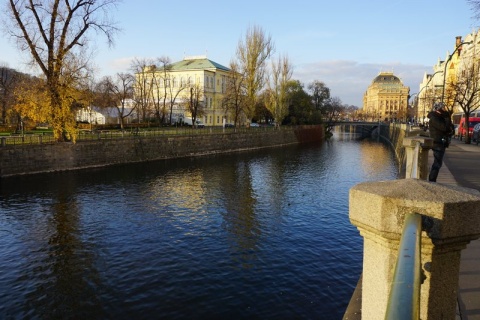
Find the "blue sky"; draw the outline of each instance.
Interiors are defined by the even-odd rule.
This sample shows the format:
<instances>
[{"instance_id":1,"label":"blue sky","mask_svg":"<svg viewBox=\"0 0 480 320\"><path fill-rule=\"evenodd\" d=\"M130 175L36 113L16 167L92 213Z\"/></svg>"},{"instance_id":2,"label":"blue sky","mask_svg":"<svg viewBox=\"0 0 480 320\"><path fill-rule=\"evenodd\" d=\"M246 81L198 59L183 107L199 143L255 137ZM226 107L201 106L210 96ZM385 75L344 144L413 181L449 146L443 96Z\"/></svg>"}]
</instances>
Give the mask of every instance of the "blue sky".
<instances>
[{"instance_id":1,"label":"blue sky","mask_svg":"<svg viewBox=\"0 0 480 320\"><path fill-rule=\"evenodd\" d=\"M480 21L473 19L473 10L466 0L410 0L396 1L374 0L298 0L294 1L252 0L235 1L215 0L192 1L124 0L112 14L123 31L117 35L115 47L107 48L104 38L99 37L94 62L98 69L98 77L128 71L132 58L155 58L167 55L173 61L181 60L184 56L207 55L209 59L226 66L234 58L239 39L243 38L249 26L258 25L272 38L276 48L275 55L288 55L294 67L293 77L306 85L314 80L323 81L331 90L331 95L340 98L343 103L361 107L363 95L373 79L380 71L393 71L414 94L417 90L425 72L431 73L433 65L453 51L456 36L464 37L480 27ZM1 33L0 38L0 63L26 72L25 57L18 53L14 44Z\"/></svg>"}]
</instances>

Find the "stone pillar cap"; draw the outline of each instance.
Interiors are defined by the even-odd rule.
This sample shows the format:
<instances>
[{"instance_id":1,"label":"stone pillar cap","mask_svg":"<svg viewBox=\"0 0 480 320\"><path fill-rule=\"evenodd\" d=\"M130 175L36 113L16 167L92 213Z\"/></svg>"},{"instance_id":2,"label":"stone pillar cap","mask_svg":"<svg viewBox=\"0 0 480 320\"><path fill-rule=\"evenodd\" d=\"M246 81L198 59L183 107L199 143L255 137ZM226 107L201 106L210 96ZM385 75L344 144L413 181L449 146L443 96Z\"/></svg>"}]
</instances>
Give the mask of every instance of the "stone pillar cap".
<instances>
[{"instance_id":1,"label":"stone pillar cap","mask_svg":"<svg viewBox=\"0 0 480 320\"><path fill-rule=\"evenodd\" d=\"M403 227L405 216L410 213L417 213L431 218L433 225L429 233L430 237L440 239L452 238L476 235L480 235L480 194L477 190L459 187L449 186L417 179L401 179L397 180L361 183L350 189L350 211L349 215L351 221L354 225L379 232L385 235L392 234L400 234Z\"/></svg>"},{"instance_id":2,"label":"stone pillar cap","mask_svg":"<svg viewBox=\"0 0 480 320\"><path fill-rule=\"evenodd\" d=\"M415 136L413 137L405 137L403 140L403 146L406 147L415 147L416 142L418 142L419 141L422 145L423 147L427 147L431 148L433 145L433 139L428 137L420 136Z\"/></svg>"}]
</instances>

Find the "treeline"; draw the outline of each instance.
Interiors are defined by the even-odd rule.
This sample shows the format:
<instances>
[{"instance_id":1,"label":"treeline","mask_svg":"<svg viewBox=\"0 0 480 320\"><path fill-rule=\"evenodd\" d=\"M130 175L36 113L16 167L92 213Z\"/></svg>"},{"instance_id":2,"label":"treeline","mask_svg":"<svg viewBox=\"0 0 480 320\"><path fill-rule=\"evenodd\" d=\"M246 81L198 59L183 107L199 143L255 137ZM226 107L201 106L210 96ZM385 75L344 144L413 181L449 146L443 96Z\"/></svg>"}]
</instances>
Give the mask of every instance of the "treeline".
<instances>
[{"instance_id":1,"label":"treeline","mask_svg":"<svg viewBox=\"0 0 480 320\"><path fill-rule=\"evenodd\" d=\"M31 127L44 122L48 119L49 108L44 108L45 104L42 99L47 100L45 94L46 89L44 80L6 67L0 67L0 123L5 126L15 127L19 131L22 126ZM313 124L334 122L346 118L359 109L355 106L342 105L340 99L330 96L330 90L322 81L314 81L306 85L297 80L291 80L286 83L285 98L288 102L286 115L282 120L281 125L292 125ZM112 77L105 77L95 83L91 83L91 88L72 90L72 104L70 109L73 113L80 109L94 105L99 109L118 108L117 116L124 118L130 116L137 104L130 106L125 105L125 101L131 100L135 102L134 95L135 75L126 73L120 73ZM252 121L270 123L275 122L274 114L268 107L270 97L268 89L259 94L252 110ZM169 112L155 106L150 110L144 113L146 117L139 117L137 123L164 124L170 124Z\"/></svg>"},{"instance_id":2,"label":"treeline","mask_svg":"<svg viewBox=\"0 0 480 320\"><path fill-rule=\"evenodd\" d=\"M121 73L95 81L95 73L90 63L89 44L98 35L103 35L111 45L118 29L110 14L119 1L115 0L73 1L46 0L40 4L24 5L23 1L10 1L7 6L7 19L5 23L7 34L16 40L20 50L28 53L32 64L41 73L37 76L26 75L4 67L0 84L1 114L0 122L5 125L12 124L22 127L29 123L48 123L58 141L75 141L77 130L75 115L79 109L87 107L114 108L121 124L124 120L135 112L138 122L172 123L172 109L175 102L174 93L152 94L152 81L142 77L148 66L143 59L134 61L130 72ZM233 115L235 123L248 123L253 120L273 122L277 125L286 124L297 124L330 123L339 119L352 107L343 105L339 98L331 97L329 88L319 80L306 85L292 78L292 64L286 54L274 56L275 46L271 38L258 25L248 28L244 38L239 40L235 56L229 64L231 72L221 105L227 115ZM202 115L206 106L202 96L202 88L193 85L185 88L189 96L183 98L184 108L194 120ZM169 59L163 59L159 64L167 75L170 64ZM55 17L70 17L67 19L59 19ZM126 105L128 101L133 101L132 105ZM44 11L47 6L52 11Z\"/></svg>"}]
</instances>

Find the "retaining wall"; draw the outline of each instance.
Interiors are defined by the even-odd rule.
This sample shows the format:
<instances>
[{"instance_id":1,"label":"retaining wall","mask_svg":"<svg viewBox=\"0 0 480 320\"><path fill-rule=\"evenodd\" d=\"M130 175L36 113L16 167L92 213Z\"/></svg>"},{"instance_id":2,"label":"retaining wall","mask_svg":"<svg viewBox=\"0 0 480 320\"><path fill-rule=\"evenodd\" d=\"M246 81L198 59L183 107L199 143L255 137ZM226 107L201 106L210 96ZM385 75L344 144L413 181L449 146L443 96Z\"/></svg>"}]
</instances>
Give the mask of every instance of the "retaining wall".
<instances>
[{"instance_id":1,"label":"retaining wall","mask_svg":"<svg viewBox=\"0 0 480 320\"><path fill-rule=\"evenodd\" d=\"M316 141L322 141L324 137L324 126L300 126L292 128L282 128L278 130L261 131L253 129L248 132L237 132L151 137L143 137L137 136L127 139L84 141L74 143L65 143L43 144L23 146L6 146L0 147L0 177L90 168L121 164L213 154L272 147Z\"/></svg>"},{"instance_id":2,"label":"retaining wall","mask_svg":"<svg viewBox=\"0 0 480 320\"><path fill-rule=\"evenodd\" d=\"M379 132L380 137L389 143L394 151L399 167L400 177L405 177L406 159L406 151L403 145L403 141L405 137L410 137L419 135L428 136L424 131L420 129L412 130L405 124L392 124L388 125L383 125L379 127Z\"/></svg>"}]
</instances>

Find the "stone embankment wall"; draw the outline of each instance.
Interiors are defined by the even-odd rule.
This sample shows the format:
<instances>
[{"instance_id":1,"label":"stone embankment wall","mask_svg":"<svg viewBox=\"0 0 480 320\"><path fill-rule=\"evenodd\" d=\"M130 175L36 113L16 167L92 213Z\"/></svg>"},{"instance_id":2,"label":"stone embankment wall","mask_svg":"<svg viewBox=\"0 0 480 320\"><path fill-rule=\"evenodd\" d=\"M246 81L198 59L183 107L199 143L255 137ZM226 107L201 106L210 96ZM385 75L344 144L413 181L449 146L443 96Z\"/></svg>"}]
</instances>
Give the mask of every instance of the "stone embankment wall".
<instances>
[{"instance_id":1,"label":"stone embankment wall","mask_svg":"<svg viewBox=\"0 0 480 320\"><path fill-rule=\"evenodd\" d=\"M137 136L127 139L121 139L86 141L82 141L75 143L61 143L18 146L6 146L0 147L0 177L5 177L19 175L100 167L118 164L122 164L214 154L281 146L292 144L320 141L324 139L324 126L300 126L292 128L284 128L266 131L253 129L246 132L234 132L152 137L143 137Z\"/></svg>"},{"instance_id":2,"label":"stone embankment wall","mask_svg":"<svg viewBox=\"0 0 480 320\"><path fill-rule=\"evenodd\" d=\"M429 135L420 129L414 130L409 129L406 124L391 124L389 125L382 125L379 129L380 137L389 143L394 151L398 164L401 178L405 176L406 158L406 151L403 145L403 141L405 137L410 137L420 135Z\"/></svg>"}]
</instances>

